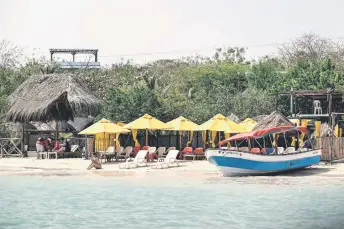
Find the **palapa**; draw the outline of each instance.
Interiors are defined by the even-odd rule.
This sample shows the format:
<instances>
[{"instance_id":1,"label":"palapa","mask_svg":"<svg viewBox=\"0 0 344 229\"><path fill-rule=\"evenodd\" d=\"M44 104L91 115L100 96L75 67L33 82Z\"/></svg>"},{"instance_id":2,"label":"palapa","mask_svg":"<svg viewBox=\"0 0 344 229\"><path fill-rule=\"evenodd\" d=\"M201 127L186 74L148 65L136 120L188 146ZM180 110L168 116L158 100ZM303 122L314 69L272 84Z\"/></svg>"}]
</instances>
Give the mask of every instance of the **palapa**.
<instances>
[{"instance_id":1,"label":"palapa","mask_svg":"<svg viewBox=\"0 0 344 229\"><path fill-rule=\"evenodd\" d=\"M51 74L47 75L37 75L31 76L18 87L9 97L10 108L7 114L7 120L15 122L25 122L36 121L43 122L55 120L59 121L64 120L74 120L74 116L87 116L89 115L96 116L100 110L101 100L94 95L85 85L76 79L70 74Z\"/></svg>"},{"instance_id":2,"label":"palapa","mask_svg":"<svg viewBox=\"0 0 344 229\"><path fill-rule=\"evenodd\" d=\"M272 127L285 126L294 126L294 124L293 123L289 121L289 119L284 116L284 115L277 111L274 111L269 115L257 123L257 124L253 129L253 131Z\"/></svg>"}]
</instances>

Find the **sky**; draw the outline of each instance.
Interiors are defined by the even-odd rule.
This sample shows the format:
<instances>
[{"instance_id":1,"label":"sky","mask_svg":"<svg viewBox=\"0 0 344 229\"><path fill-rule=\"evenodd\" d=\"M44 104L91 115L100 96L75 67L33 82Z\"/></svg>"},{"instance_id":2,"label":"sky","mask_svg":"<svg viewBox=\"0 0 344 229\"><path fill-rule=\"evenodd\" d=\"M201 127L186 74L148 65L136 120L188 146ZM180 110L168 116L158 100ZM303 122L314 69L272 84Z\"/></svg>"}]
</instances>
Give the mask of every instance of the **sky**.
<instances>
[{"instance_id":1,"label":"sky","mask_svg":"<svg viewBox=\"0 0 344 229\"><path fill-rule=\"evenodd\" d=\"M247 47L247 58L256 58L260 56L276 53L276 46L296 38L304 33L312 32L328 38L337 39L344 36L344 30L342 29L344 1L337 0L169 0L0 0L0 40L5 39L24 48L24 54L30 56L49 55L49 48L90 48L99 49L99 61L103 64L110 64L125 59L131 59L135 62L144 63L161 58L177 58L196 54L212 56L216 48L234 46ZM70 60L72 56L59 56L60 58Z\"/></svg>"}]
</instances>

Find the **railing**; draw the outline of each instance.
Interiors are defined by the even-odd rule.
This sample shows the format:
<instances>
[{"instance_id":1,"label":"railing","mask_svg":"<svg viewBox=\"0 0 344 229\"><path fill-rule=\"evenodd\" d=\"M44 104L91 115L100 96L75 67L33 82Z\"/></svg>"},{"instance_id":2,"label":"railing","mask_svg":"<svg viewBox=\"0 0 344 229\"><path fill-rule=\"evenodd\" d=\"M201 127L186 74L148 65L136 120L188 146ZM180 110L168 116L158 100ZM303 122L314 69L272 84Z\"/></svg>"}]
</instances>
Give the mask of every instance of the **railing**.
<instances>
[{"instance_id":1,"label":"railing","mask_svg":"<svg viewBox=\"0 0 344 229\"><path fill-rule=\"evenodd\" d=\"M16 156L23 157L23 154L22 151L18 148L19 144L20 146L21 140L20 138L0 138L0 147L1 157L3 158L9 156Z\"/></svg>"}]
</instances>

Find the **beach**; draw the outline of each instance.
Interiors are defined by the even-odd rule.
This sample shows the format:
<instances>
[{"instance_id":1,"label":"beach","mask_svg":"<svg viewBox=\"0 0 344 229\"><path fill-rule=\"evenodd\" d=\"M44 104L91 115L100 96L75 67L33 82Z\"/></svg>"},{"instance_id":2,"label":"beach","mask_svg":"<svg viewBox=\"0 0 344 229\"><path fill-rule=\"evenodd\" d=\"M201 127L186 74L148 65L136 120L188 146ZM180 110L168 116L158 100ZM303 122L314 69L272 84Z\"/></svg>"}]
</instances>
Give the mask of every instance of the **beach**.
<instances>
[{"instance_id":1,"label":"beach","mask_svg":"<svg viewBox=\"0 0 344 229\"><path fill-rule=\"evenodd\" d=\"M98 170L93 169L89 170L86 169L91 161L78 158L64 159L56 159L42 160L31 157L27 158L0 158L0 175L72 175L77 175L90 176L94 175L103 176L112 176L145 175L154 176L163 174L165 176L186 174L193 174L197 177L206 177L210 176L215 177L222 177L222 173L217 168L214 164L212 164L205 160L198 160L194 161L190 160L186 161L179 161L179 166L173 165L168 168L163 169L151 168L156 162L151 162L146 166L128 169L121 169L119 165L126 162L122 161L117 161L102 163L102 169ZM333 165L321 162L320 164L298 171L286 174L279 175L279 177L306 177L319 178L320 181L323 178L344 179L344 164L340 163L332 164Z\"/></svg>"}]
</instances>

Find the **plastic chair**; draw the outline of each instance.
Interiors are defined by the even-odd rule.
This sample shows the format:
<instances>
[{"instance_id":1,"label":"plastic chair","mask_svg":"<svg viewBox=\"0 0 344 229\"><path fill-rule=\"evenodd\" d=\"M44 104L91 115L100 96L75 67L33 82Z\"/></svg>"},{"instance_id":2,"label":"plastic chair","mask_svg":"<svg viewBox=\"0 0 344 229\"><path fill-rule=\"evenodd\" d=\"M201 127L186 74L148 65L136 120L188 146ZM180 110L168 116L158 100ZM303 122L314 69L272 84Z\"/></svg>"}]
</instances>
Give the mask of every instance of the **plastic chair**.
<instances>
[{"instance_id":1,"label":"plastic chair","mask_svg":"<svg viewBox=\"0 0 344 229\"><path fill-rule=\"evenodd\" d=\"M183 151L181 151L181 156L180 158L184 160L185 160L186 157L193 157L194 159L193 148L191 147L185 147Z\"/></svg>"},{"instance_id":2,"label":"plastic chair","mask_svg":"<svg viewBox=\"0 0 344 229\"><path fill-rule=\"evenodd\" d=\"M166 151L166 147L158 147L157 151L158 155L159 158L163 157L163 155Z\"/></svg>"},{"instance_id":3,"label":"plastic chair","mask_svg":"<svg viewBox=\"0 0 344 229\"><path fill-rule=\"evenodd\" d=\"M141 150L147 150L151 147L148 146L143 146Z\"/></svg>"},{"instance_id":4,"label":"plastic chair","mask_svg":"<svg viewBox=\"0 0 344 229\"><path fill-rule=\"evenodd\" d=\"M167 151L163 153L162 156L162 157L166 157L169 151L172 150L176 150L176 147L170 147L166 150Z\"/></svg>"},{"instance_id":5,"label":"plastic chair","mask_svg":"<svg viewBox=\"0 0 344 229\"><path fill-rule=\"evenodd\" d=\"M194 160L198 157L196 156L205 157L205 156L203 148L196 148L193 153L194 153Z\"/></svg>"},{"instance_id":6,"label":"plastic chair","mask_svg":"<svg viewBox=\"0 0 344 229\"><path fill-rule=\"evenodd\" d=\"M133 150L134 158L140 150L140 146L134 146L132 152Z\"/></svg>"},{"instance_id":7,"label":"plastic chair","mask_svg":"<svg viewBox=\"0 0 344 229\"><path fill-rule=\"evenodd\" d=\"M314 100L313 105L314 103L314 114L322 114L321 102L318 100Z\"/></svg>"}]
</instances>

